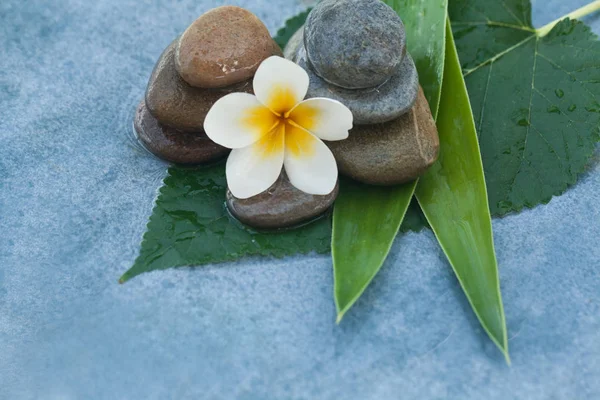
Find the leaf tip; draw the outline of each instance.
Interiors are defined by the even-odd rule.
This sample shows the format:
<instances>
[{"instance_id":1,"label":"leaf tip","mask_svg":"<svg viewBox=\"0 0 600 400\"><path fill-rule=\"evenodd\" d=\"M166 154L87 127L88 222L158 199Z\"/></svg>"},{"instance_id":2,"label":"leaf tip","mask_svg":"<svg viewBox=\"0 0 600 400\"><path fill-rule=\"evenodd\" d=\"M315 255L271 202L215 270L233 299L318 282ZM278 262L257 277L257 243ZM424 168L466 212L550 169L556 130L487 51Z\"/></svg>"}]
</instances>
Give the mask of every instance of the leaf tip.
<instances>
[{"instance_id":1,"label":"leaf tip","mask_svg":"<svg viewBox=\"0 0 600 400\"><path fill-rule=\"evenodd\" d=\"M504 356L506 363L508 367L511 367L511 360L508 348L508 344L506 340L503 344L503 346L500 346L500 350L501 350Z\"/></svg>"},{"instance_id":2,"label":"leaf tip","mask_svg":"<svg viewBox=\"0 0 600 400\"><path fill-rule=\"evenodd\" d=\"M505 357L506 362L509 367L511 366L511 361L510 356L508 352L508 350L504 350L503 352Z\"/></svg>"}]
</instances>

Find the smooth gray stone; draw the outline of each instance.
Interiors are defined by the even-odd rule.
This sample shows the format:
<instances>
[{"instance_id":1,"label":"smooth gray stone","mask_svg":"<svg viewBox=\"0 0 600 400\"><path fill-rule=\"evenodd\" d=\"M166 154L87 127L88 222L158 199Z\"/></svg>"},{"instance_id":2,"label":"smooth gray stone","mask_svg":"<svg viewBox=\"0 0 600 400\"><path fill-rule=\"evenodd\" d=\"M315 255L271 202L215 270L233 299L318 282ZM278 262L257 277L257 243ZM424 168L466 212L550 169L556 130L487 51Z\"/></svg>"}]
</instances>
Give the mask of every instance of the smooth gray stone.
<instances>
[{"instance_id":1,"label":"smooth gray stone","mask_svg":"<svg viewBox=\"0 0 600 400\"><path fill-rule=\"evenodd\" d=\"M395 75L383 84L373 88L363 89L345 89L328 83L321 79L308 65L305 48L301 45L292 60L302 67L308 72L310 79L310 84L306 98L325 97L340 101L352 111L355 125L366 125L391 121L407 113L413 106L416 100L419 89L418 73L411 57L407 52ZM286 48L286 52L292 50Z\"/></svg>"},{"instance_id":2,"label":"smooth gray stone","mask_svg":"<svg viewBox=\"0 0 600 400\"><path fill-rule=\"evenodd\" d=\"M315 7L307 18L304 40L308 58L316 73L326 81L342 87L352 89L369 88L383 84L394 74L403 59L406 48L406 37L403 23L395 11L379 0L323 0Z\"/></svg>"},{"instance_id":3,"label":"smooth gray stone","mask_svg":"<svg viewBox=\"0 0 600 400\"><path fill-rule=\"evenodd\" d=\"M237 199L228 189L227 194L227 205L229 210L237 219L246 224L259 229L277 229L295 226L313 219L327 211L332 205L338 195L339 183L329 195L313 195L303 192L292 185L283 170L277 181L268 189L264 192L247 199Z\"/></svg>"}]
</instances>

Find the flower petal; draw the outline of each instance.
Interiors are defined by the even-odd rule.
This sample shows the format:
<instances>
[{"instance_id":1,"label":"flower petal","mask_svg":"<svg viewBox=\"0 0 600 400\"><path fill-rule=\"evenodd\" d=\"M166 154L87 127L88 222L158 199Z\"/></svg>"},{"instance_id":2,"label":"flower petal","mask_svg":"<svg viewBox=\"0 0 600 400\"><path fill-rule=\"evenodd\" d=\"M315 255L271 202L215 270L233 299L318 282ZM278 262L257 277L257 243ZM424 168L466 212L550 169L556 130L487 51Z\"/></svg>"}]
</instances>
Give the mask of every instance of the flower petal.
<instances>
[{"instance_id":1,"label":"flower petal","mask_svg":"<svg viewBox=\"0 0 600 400\"><path fill-rule=\"evenodd\" d=\"M348 131L353 127L353 116L351 111L345 105L338 101L325 98L313 98L300 102L290 113L289 118L302 127L321 139L332 141L342 140L348 138Z\"/></svg>"},{"instance_id":2,"label":"flower petal","mask_svg":"<svg viewBox=\"0 0 600 400\"><path fill-rule=\"evenodd\" d=\"M284 166L290 182L297 188L307 193L315 195L327 195L333 191L337 182L338 172L336 162L333 155L329 149L321 140L305 130L298 127L287 124L286 129Z\"/></svg>"},{"instance_id":3,"label":"flower petal","mask_svg":"<svg viewBox=\"0 0 600 400\"><path fill-rule=\"evenodd\" d=\"M282 115L289 111L297 104L303 100L308 90L309 84L309 78L307 72L301 67L289 60L276 56L271 56L262 62L255 74L253 82L254 93L260 102L278 114Z\"/></svg>"},{"instance_id":4,"label":"flower petal","mask_svg":"<svg viewBox=\"0 0 600 400\"><path fill-rule=\"evenodd\" d=\"M228 158L226 166L226 174L229 189L234 196L240 199L245 199L256 195L266 190L276 181L280 174L282 169L284 157L284 146L285 124L279 124L278 126L262 138L257 142L247 147L233 150Z\"/></svg>"},{"instance_id":5,"label":"flower petal","mask_svg":"<svg viewBox=\"0 0 600 400\"><path fill-rule=\"evenodd\" d=\"M244 93L233 93L223 97L216 102L209 111L204 122L204 129L208 137L216 143L225 147L234 149L246 147L257 141L271 130L279 121L278 117L267 108L259 102L255 95Z\"/></svg>"}]
</instances>

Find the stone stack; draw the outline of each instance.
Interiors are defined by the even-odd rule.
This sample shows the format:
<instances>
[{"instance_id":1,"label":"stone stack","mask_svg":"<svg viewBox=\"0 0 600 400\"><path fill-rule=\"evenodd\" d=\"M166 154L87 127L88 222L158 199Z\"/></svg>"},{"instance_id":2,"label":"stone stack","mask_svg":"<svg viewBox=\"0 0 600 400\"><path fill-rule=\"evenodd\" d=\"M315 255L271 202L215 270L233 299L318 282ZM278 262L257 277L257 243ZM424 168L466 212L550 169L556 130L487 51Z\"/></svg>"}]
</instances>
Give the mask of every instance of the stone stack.
<instances>
[{"instance_id":1,"label":"stone stack","mask_svg":"<svg viewBox=\"0 0 600 400\"><path fill-rule=\"evenodd\" d=\"M200 164L222 159L230 150L213 143L204 133L203 126L206 115L214 103L227 94L237 92L253 93L252 79L261 61L273 55L281 55L281 50L273 40L264 24L251 12L235 6L224 6L213 9L201 16L188 27L184 33L167 47L156 64L149 81L145 97L137 109L134 125L139 138L151 152L168 161L181 164Z\"/></svg>"},{"instance_id":2,"label":"stone stack","mask_svg":"<svg viewBox=\"0 0 600 400\"><path fill-rule=\"evenodd\" d=\"M307 97L327 97L340 101L353 112L355 126L347 140L327 143L337 160L340 173L367 184L392 185L404 183L418 178L436 161L439 150L439 138L427 101L419 85L417 71L411 56L406 50L406 37L402 21L391 8L379 0L323 0L309 14L305 26L292 37L285 50L284 54L309 72L310 86Z\"/></svg>"}]
</instances>

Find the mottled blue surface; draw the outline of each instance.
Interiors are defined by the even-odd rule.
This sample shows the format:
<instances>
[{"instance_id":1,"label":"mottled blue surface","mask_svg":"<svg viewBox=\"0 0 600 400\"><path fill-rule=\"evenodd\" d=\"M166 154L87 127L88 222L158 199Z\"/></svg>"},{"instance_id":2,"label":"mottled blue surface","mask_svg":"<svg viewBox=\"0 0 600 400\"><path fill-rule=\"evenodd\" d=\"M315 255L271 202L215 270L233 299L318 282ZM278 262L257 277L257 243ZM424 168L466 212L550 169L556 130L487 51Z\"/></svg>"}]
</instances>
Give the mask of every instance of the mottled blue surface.
<instances>
[{"instance_id":1,"label":"mottled blue surface","mask_svg":"<svg viewBox=\"0 0 600 400\"><path fill-rule=\"evenodd\" d=\"M122 286L116 280L133 262L165 165L137 148L127 136L134 107L141 97L154 62L166 45L203 11L222 2L205 0L1 0L0 5L0 399L401 399L600 399L600 210L600 167L597 160L575 188L546 206L493 222L514 365L510 369L480 329L431 232L408 234L396 240L389 260L363 298L338 327L334 323L331 262L328 256L293 257L282 260L252 259L226 265L179 269L143 275ZM298 0L236 0L259 15L273 32L285 18L304 7ZM536 0L535 22L539 26L583 4L585 0ZM588 20L600 32L600 20Z\"/></svg>"}]
</instances>

